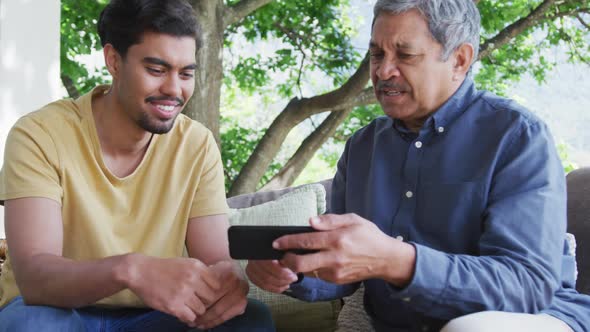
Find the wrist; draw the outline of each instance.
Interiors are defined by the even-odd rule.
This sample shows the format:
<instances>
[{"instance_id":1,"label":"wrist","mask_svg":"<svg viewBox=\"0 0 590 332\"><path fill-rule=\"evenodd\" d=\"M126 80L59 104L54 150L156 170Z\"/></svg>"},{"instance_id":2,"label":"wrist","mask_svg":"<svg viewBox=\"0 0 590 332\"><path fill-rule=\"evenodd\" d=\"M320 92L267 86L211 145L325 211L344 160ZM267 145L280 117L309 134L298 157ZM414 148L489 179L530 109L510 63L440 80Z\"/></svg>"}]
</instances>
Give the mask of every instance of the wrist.
<instances>
[{"instance_id":1,"label":"wrist","mask_svg":"<svg viewBox=\"0 0 590 332\"><path fill-rule=\"evenodd\" d=\"M139 266L141 265L141 261L145 258L143 255L135 253L132 253L118 256L118 260L113 270L114 274L114 278L117 283L118 284L125 288L132 288L138 278L139 274Z\"/></svg>"},{"instance_id":2,"label":"wrist","mask_svg":"<svg viewBox=\"0 0 590 332\"><path fill-rule=\"evenodd\" d=\"M384 262L384 279L388 282L400 288L403 288L410 284L413 278L415 272L416 256L416 248L411 244L391 238L387 259Z\"/></svg>"}]
</instances>

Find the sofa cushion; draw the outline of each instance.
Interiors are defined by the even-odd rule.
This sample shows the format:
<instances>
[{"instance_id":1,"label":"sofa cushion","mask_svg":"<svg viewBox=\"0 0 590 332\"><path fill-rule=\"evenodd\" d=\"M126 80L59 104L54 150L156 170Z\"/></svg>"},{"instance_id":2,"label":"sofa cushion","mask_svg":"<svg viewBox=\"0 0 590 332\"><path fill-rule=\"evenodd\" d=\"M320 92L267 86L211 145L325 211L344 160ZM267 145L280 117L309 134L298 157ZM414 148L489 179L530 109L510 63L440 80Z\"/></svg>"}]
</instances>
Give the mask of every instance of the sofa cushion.
<instances>
[{"instance_id":1,"label":"sofa cushion","mask_svg":"<svg viewBox=\"0 0 590 332\"><path fill-rule=\"evenodd\" d=\"M309 218L325 212L326 204L324 187L320 184L309 184L277 194L276 192L259 193L235 197L232 205L230 201L230 207L245 206L256 200L260 201L261 197L252 197L258 195L271 195L273 198L263 197L270 200L263 204L237 209L231 209L229 217L231 225L309 225ZM283 295L265 291L250 283L250 291L248 296L262 301L268 305L273 316L278 331L335 331L337 319L341 306L341 300L322 302L308 303ZM240 261L241 266L245 268L247 261ZM241 206L235 202L241 202Z\"/></svg>"}]
</instances>

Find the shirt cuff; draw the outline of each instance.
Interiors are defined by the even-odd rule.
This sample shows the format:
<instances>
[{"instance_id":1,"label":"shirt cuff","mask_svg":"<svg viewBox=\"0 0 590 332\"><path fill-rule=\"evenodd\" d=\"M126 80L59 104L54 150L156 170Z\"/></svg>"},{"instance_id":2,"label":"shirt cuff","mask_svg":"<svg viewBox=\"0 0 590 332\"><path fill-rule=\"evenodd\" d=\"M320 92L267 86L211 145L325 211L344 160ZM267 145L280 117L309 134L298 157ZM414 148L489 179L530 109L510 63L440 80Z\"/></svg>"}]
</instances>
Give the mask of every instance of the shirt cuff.
<instances>
[{"instance_id":1,"label":"shirt cuff","mask_svg":"<svg viewBox=\"0 0 590 332\"><path fill-rule=\"evenodd\" d=\"M410 284L403 288L399 288L389 283L390 295L392 299L400 299L405 302L411 303L412 307L424 313L428 312L436 302L440 300L446 288L451 266L448 254L411 242L410 243L416 248L416 262L415 271Z\"/></svg>"}]
</instances>

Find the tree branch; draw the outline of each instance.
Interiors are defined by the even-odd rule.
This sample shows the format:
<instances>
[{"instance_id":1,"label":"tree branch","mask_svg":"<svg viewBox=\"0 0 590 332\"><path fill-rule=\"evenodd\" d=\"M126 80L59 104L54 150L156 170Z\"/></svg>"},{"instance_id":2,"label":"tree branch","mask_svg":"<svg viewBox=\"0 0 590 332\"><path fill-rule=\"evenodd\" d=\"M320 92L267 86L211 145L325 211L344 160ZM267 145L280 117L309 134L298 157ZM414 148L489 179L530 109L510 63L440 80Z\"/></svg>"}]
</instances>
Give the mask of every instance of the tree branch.
<instances>
[{"instance_id":1,"label":"tree branch","mask_svg":"<svg viewBox=\"0 0 590 332\"><path fill-rule=\"evenodd\" d=\"M62 73L61 78L62 83L66 89L70 98L75 99L79 98L80 94L75 85L72 79L67 75L63 74Z\"/></svg>"},{"instance_id":2,"label":"tree branch","mask_svg":"<svg viewBox=\"0 0 590 332\"><path fill-rule=\"evenodd\" d=\"M575 15L575 16L580 23L587 29L590 30L590 25L584 21L582 17L578 14Z\"/></svg>"},{"instance_id":3,"label":"tree branch","mask_svg":"<svg viewBox=\"0 0 590 332\"><path fill-rule=\"evenodd\" d=\"M484 42L480 47L479 60L487 57L495 50L501 47L528 28L537 25L541 21L557 0L545 0L527 16L520 19L499 32L496 36Z\"/></svg>"},{"instance_id":4,"label":"tree branch","mask_svg":"<svg viewBox=\"0 0 590 332\"><path fill-rule=\"evenodd\" d=\"M224 29L231 25L234 25L253 12L262 7L273 1L274 0L241 0L241 1L232 6L226 8L223 15L223 23Z\"/></svg>"},{"instance_id":5,"label":"tree branch","mask_svg":"<svg viewBox=\"0 0 590 332\"><path fill-rule=\"evenodd\" d=\"M365 90L369 77L369 57L368 52L356 72L352 75L346 83L339 88L328 93L310 98L292 99L282 112L274 120L250 156L248 160L231 186L228 196L232 196L255 191L257 186L265 171L279 151L282 144L290 131L302 121L314 114L348 108L360 102L370 100ZM357 98L362 91L361 98Z\"/></svg>"},{"instance_id":6,"label":"tree branch","mask_svg":"<svg viewBox=\"0 0 590 332\"><path fill-rule=\"evenodd\" d=\"M321 146L333 135L339 126L347 117L352 112L352 108L342 109L343 110L334 111L325 119L319 127L315 130L304 140L295 153L284 166L260 191L281 189L292 185Z\"/></svg>"}]
</instances>

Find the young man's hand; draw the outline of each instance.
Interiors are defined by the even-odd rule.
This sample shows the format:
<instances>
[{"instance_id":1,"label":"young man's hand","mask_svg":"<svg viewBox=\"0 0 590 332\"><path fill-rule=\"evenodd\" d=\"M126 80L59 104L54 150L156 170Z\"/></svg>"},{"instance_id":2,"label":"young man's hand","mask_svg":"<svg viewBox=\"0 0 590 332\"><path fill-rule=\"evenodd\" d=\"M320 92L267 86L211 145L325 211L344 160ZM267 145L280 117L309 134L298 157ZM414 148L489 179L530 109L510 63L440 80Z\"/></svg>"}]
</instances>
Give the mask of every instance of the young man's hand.
<instances>
[{"instance_id":1,"label":"young man's hand","mask_svg":"<svg viewBox=\"0 0 590 332\"><path fill-rule=\"evenodd\" d=\"M210 271L216 276L221 286L216 293L217 297L214 303L207 308L206 312L202 315L197 317L194 325L203 330L212 328L224 322L244 313L247 303L247 296L249 289L248 281L238 264L232 261L221 261L209 267Z\"/></svg>"},{"instance_id":2,"label":"young man's hand","mask_svg":"<svg viewBox=\"0 0 590 332\"><path fill-rule=\"evenodd\" d=\"M206 313L209 307L216 302L219 297L219 293L223 288L220 283L222 280L215 271L196 259L190 258L170 258L166 259L150 257L139 254L132 254L127 258L130 260L124 277L129 289L135 293L148 306L154 309L174 316L190 326L195 327L195 320Z\"/></svg>"},{"instance_id":3,"label":"young man's hand","mask_svg":"<svg viewBox=\"0 0 590 332\"><path fill-rule=\"evenodd\" d=\"M246 268L246 272L250 280L261 289L276 293L281 293L288 289L290 285L298 279L296 274L288 268L284 267L278 260L250 260Z\"/></svg>"}]
</instances>

